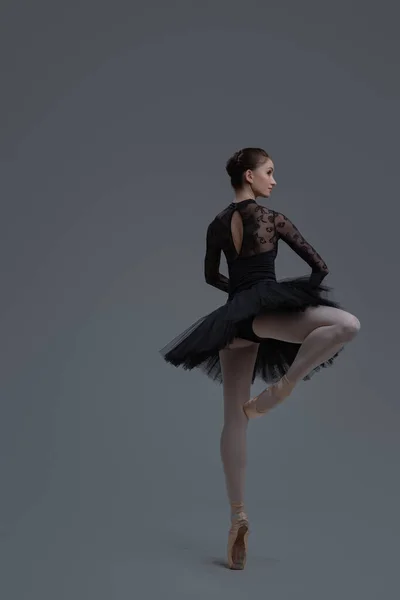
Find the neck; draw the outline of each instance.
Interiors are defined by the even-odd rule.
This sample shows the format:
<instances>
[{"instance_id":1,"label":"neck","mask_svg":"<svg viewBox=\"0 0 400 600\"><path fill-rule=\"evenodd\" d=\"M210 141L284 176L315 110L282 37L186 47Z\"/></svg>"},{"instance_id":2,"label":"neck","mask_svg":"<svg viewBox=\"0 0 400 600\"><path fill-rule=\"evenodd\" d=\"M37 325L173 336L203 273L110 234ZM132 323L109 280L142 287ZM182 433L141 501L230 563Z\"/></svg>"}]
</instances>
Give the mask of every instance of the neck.
<instances>
[{"instance_id":1,"label":"neck","mask_svg":"<svg viewBox=\"0 0 400 600\"><path fill-rule=\"evenodd\" d=\"M252 189L248 186L247 186L243 188L235 191L235 202L240 202L240 201L252 199L255 200L255 195Z\"/></svg>"}]
</instances>

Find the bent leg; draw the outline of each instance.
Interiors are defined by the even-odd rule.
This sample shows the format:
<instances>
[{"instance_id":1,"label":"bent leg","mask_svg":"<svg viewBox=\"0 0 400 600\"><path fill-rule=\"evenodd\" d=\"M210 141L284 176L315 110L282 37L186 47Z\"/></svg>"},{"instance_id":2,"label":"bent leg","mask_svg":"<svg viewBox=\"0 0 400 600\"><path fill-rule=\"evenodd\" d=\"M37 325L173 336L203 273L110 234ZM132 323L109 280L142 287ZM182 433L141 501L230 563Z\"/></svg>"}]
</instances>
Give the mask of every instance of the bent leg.
<instances>
[{"instance_id":1,"label":"bent leg","mask_svg":"<svg viewBox=\"0 0 400 600\"><path fill-rule=\"evenodd\" d=\"M299 351L283 380L275 385L279 393L274 394L266 390L260 394L257 400L257 408L262 412L269 410L288 395L296 383L310 373L313 369L334 356L345 344L353 339L360 329L360 322L353 314L340 309L323 306L311 307L300 313L273 315L260 315L253 320L253 329L256 335L262 338L272 338L301 344Z\"/></svg>"},{"instance_id":2,"label":"bent leg","mask_svg":"<svg viewBox=\"0 0 400 600\"><path fill-rule=\"evenodd\" d=\"M248 422L243 411L243 405L249 398L254 366L259 345L254 343L246 348L224 349L220 351L220 358L223 380L224 412L224 423L221 435L220 450L225 476L227 493L232 513L244 508L244 496L246 461L246 448L247 426Z\"/></svg>"},{"instance_id":3,"label":"bent leg","mask_svg":"<svg viewBox=\"0 0 400 600\"><path fill-rule=\"evenodd\" d=\"M308 307L304 312L284 313L261 315L255 317L253 321L253 330L255 334L261 338L270 338L297 343L302 343L309 334L314 330L320 327L333 325L341 328L343 335L351 337L354 332L359 330L360 326L360 322L355 316L348 312L337 308L326 306Z\"/></svg>"}]
</instances>

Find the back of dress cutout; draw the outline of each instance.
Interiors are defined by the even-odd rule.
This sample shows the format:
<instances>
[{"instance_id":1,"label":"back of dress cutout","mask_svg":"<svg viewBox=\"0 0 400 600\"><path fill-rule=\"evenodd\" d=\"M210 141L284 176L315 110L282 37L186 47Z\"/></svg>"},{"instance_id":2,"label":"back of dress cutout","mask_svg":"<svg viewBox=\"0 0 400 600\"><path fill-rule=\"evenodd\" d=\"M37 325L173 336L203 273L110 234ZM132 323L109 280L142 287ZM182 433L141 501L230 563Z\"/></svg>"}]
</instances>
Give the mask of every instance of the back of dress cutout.
<instances>
[{"instance_id":1,"label":"back of dress cutout","mask_svg":"<svg viewBox=\"0 0 400 600\"><path fill-rule=\"evenodd\" d=\"M243 203L238 203L231 217L230 224L231 244L235 249L236 255L242 257L251 256L265 252L268 252L276 248L277 237L274 222L274 213L273 211L255 203Z\"/></svg>"}]
</instances>

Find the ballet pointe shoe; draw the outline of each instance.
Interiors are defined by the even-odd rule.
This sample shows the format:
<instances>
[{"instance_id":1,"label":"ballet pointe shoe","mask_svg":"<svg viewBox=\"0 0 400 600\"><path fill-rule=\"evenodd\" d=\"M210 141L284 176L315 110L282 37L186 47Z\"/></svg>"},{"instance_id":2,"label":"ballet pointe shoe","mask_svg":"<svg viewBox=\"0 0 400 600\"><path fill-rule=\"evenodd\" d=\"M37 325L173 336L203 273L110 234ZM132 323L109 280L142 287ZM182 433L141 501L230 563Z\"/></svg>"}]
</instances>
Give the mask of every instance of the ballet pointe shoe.
<instances>
[{"instance_id":1,"label":"ballet pointe shoe","mask_svg":"<svg viewBox=\"0 0 400 600\"><path fill-rule=\"evenodd\" d=\"M291 392L295 384L289 381L285 374L279 381L271 385L265 390L269 395L271 397L276 399L276 404L282 402ZM268 412L270 408L263 410L258 409L257 404L258 397L262 394L259 394L246 402L243 406L243 410L247 418L249 419L259 418Z\"/></svg>"},{"instance_id":2,"label":"ballet pointe shoe","mask_svg":"<svg viewBox=\"0 0 400 600\"><path fill-rule=\"evenodd\" d=\"M248 517L244 511L241 511L231 516L231 526L229 530L227 552L229 568L233 570L243 570L246 564L248 543L249 527Z\"/></svg>"}]
</instances>

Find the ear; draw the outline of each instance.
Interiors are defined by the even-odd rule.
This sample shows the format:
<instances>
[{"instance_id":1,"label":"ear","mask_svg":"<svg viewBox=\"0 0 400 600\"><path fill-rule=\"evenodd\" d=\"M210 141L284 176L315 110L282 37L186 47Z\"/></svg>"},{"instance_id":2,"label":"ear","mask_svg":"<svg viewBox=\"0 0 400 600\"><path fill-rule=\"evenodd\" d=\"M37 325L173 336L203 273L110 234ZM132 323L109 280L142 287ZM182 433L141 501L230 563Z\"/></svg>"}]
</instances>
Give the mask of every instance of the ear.
<instances>
[{"instance_id":1,"label":"ear","mask_svg":"<svg viewBox=\"0 0 400 600\"><path fill-rule=\"evenodd\" d=\"M246 183L252 183L253 181L253 173L249 168L244 174L244 179Z\"/></svg>"}]
</instances>

